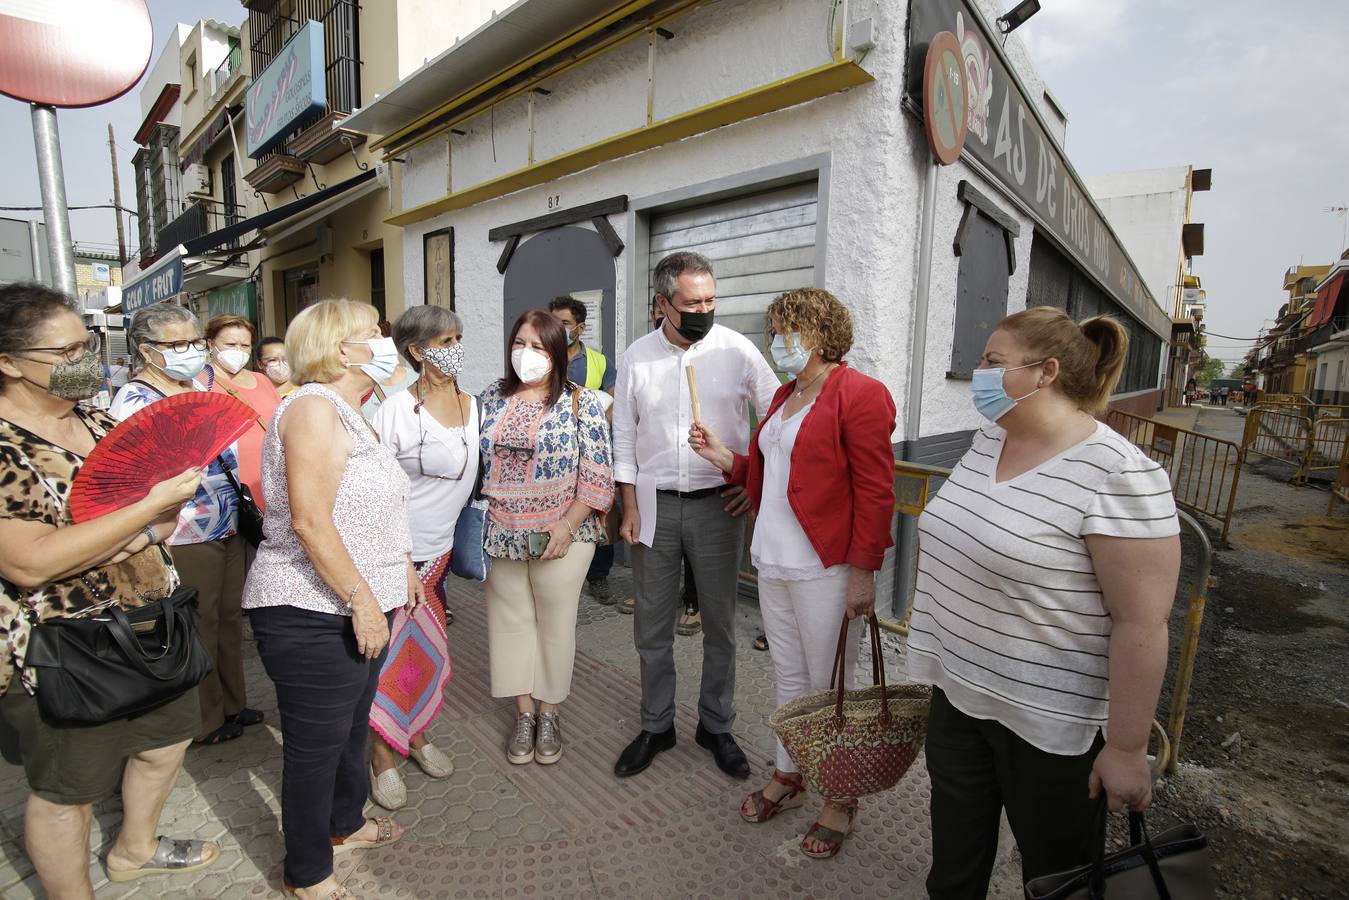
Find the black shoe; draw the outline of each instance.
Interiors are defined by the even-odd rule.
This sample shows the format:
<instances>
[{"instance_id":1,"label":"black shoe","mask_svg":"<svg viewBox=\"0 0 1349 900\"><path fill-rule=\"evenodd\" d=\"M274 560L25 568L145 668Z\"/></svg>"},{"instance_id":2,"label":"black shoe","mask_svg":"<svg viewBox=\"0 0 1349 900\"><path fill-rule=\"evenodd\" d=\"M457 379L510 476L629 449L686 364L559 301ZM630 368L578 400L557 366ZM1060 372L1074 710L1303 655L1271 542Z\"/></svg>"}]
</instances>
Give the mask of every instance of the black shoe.
<instances>
[{"instance_id":1,"label":"black shoe","mask_svg":"<svg viewBox=\"0 0 1349 900\"><path fill-rule=\"evenodd\" d=\"M644 730L625 748L614 767L614 774L619 777L629 777L645 771L659 752L671 749L676 745L676 734L673 726L667 730L659 733Z\"/></svg>"},{"instance_id":2,"label":"black shoe","mask_svg":"<svg viewBox=\"0 0 1349 900\"><path fill-rule=\"evenodd\" d=\"M607 578L602 578L587 582L590 590L596 602L602 605L610 606L617 602Z\"/></svg>"},{"instance_id":3,"label":"black shoe","mask_svg":"<svg viewBox=\"0 0 1349 900\"><path fill-rule=\"evenodd\" d=\"M747 779L751 773L751 768L745 755L730 733L714 734L707 730L700 721L695 734L695 738L698 745L710 751L714 757L718 768L732 777L742 780Z\"/></svg>"}]
</instances>

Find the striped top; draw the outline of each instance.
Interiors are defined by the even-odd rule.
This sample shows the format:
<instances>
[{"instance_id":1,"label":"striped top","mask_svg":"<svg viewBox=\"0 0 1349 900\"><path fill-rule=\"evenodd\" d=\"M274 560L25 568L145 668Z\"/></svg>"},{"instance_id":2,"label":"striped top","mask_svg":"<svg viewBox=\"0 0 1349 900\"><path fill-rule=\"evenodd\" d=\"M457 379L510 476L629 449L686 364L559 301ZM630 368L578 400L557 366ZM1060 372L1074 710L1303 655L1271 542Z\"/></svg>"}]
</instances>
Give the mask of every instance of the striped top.
<instances>
[{"instance_id":1,"label":"striped top","mask_svg":"<svg viewBox=\"0 0 1349 900\"><path fill-rule=\"evenodd\" d=\"M997 483L995 475L1006 431L995 425L985 427L919 519L919 564L909 643L909 676L939 686L958 709L973 717L998 721L1035 746L1050 753L1074 755L1086 752L1109 717L1108 649L1112 625L1084 538L1090 534L1154 539L1178 534L1180 528L1166 470L1101 422L1089 438L1014 478Z\"/></svg>"}]
</instances>

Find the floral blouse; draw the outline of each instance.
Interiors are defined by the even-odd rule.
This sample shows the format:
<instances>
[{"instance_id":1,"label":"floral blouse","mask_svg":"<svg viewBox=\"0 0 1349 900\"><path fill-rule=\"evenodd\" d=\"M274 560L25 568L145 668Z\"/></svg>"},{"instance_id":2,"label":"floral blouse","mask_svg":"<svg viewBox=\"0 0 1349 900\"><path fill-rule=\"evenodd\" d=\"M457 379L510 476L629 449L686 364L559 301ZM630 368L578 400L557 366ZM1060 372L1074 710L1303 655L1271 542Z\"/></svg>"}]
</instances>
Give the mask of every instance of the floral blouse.
<instances>
[{"instance_id":1,"label":"floral blouse","mask_svg":"<svg viewBox=\"0 0 1349 900\"><path fill-rule=\"evenodd\" d=\"M594 391L569 385L554 405L502 395L500 382L480 396L481 446L484 457L483 494L490 500L485 548L491 557L519 560L529 560L528 533L541 531L560 518L576 499L595 510L575 533L577 542L604 543L605 533L601 516L612 506L614 491L608 424L600 400ZM578 401L573 415L573 395Z\"/></svg>"},{"instance_id":2,"label":"floral blouse","mask_svg":"<svg viewBox=\"0 0 1349 900\"><path fill-rule=\"evenodd\" d=\"M29 590L0 579L0 694L10 687L16 668L23 671L23 686L31 693L35 687L31 671L23 669L31 627L35 622L72 614L111 599L127 610L168 596L177 584L177 576L161 546L147 548L118 563L105 565ZM84 458L0 418L0 518L39 522L58 529L72 524L68 506L69 493ZM116 426L116 420L100 411L76 407L75 413L99 440Z\"/></svg>"}]
</instances>

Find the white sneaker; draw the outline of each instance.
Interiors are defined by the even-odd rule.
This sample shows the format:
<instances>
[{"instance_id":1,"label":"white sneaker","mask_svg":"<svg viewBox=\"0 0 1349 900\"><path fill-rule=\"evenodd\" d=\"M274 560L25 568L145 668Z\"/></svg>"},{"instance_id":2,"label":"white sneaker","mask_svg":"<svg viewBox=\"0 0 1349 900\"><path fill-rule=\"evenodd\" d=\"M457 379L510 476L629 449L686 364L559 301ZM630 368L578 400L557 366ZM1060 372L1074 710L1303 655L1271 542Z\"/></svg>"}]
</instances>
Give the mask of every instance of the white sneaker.
<instances>
[{"instance_id":1,"label":"white sneaker","mask_svg":"<svg viewBox=\"0 0 1349 900\"><path fill-rule=\"evenodd\" d=\"M434 744L429 741L420 747L410 747L409 755L420 767L428 777L435 779L442 779L450 776L454 771L454 765L452 760Z\"/></svg>"},{"instance_id":2,"label":"white sneaker","mask_svg":"<svg viewBox=\"0 0 1349 900\"><path fill-rule=\"evenodd\" d=\"M376 775L373 766L370 771L371 797L376 804L388 810L397 810L406 805L407 799L406 786L396 766Z\"/></svg>"}]
</instances>

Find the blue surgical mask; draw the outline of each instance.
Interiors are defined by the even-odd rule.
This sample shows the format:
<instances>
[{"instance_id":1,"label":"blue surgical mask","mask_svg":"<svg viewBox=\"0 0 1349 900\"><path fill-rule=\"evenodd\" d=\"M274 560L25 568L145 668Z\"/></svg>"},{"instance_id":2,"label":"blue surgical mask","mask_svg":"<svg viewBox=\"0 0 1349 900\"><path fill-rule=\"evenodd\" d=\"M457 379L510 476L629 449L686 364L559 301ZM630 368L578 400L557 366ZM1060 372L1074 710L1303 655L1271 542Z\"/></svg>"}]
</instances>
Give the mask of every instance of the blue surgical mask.
<instances>
[{"instance_id":1,"label":"blue surgical mask","mask_svg":"<svg viewBox=\"0 0 1349 900\"><path fill-rule=\"evenodd\" d=\"M800 373L807 366L812 353L801 344L800 336L792 333L792 341L790 347L784 335L775 335L769 350L776 365L785 372L794 376Z\"/></svg>"},{"instance_id":2,"label":"blue surgical mask","mask_svg":"<svg viewBox=\"0 0 1349 900\"><path fill-rule=\"evenodd\" d=\"M359 344L367 344L370 348L373 355L370 361L359 364L359 368L377 384L381 384L388 380L395 372L398 365L399 357L394 340L390 337L382 337L366 340L349 340L342 343Z\"/></svg>"},{"instance_id":3,"label":"blue surgical mask","mask_svg":"<svg viewBox=\"0 0 1349 900\"><path fill-rule=\"evenodd\" d=\"M171 378L178 381L188 381L194 378L203 371L207 361L207 354L205 350L191 347L180 353L170 347L159 348L164 360L162 371Z\"/></svg>"},{"instance_id":4,"label":"blue surgical mask","mask_svg":"<svg viewBox=\"0 0 1349 900\"><path fill-rule=\"evenodd\" d=\"M1041 362L1010 368L999 367L995 368L975 369L972 376L973 401L976 409L989 420L995 422L1012 410L1018 403L1038 392L1039 387L1020 398L1012 398L1006 392L1002 376L1007 372L1039 365Z\"/></svg>"}]
</instances>

